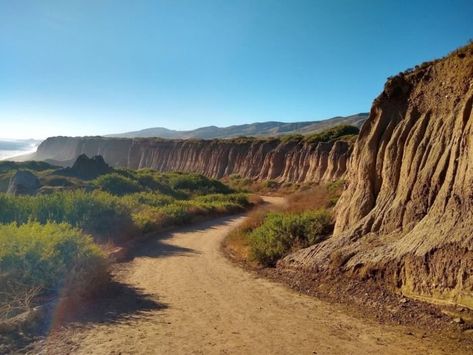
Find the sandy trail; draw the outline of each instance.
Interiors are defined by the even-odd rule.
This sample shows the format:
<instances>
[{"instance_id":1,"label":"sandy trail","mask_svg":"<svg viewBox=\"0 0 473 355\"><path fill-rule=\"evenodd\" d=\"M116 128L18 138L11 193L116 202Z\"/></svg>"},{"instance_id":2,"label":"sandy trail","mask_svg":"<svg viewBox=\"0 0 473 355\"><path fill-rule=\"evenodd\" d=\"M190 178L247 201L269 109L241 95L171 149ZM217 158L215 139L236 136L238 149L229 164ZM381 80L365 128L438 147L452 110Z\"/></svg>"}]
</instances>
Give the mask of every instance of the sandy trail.
<instances>
[{"instance_id":1,"label":"sandy trail","mask_svg":"<svg viewBox=\"0 0 473 355\"><path fill-rule=\"evenodd\" d=\"M89 313L85 309L81 320L67 325L34 348L33 353L62 354L72 353L83 354L414 354L447 353L448 349L436 348L431 342L408 334L403 328L381 325L347 315L337 306L292 291L282 285L257 277L233 265L220 253L220 244L225 235L245 218L240 216L220 219L170 233L157 240L148 240L135 251L133 260L117 265L114 271L116 286L115 295L95 306Z\"/></svg>"}]
</instances>

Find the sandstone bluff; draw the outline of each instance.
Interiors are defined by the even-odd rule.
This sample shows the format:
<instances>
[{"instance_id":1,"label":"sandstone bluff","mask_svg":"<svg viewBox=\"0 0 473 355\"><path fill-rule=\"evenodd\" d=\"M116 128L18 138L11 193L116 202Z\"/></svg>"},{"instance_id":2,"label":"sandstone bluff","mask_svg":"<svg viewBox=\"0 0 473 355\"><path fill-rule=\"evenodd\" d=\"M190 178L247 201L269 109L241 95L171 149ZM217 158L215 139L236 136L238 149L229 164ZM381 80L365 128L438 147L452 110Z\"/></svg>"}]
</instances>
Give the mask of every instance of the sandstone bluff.
<instances>
[{"instance_id":1,"label":"sandstone bluff","mask_svg":"<svg viewBox=\"0 0 473 355\"><path fill-rule=\"evenodd\" d=\"M291 255L281 262L279 266L309 270L316 272L344 274L350 277L376 279L393 289L406 295L438 303L453 303L473 308L473 144L472 112L473 94L473 43L437 61L427 63L389 79L381 95L374 101L369 118L363 127L355 144L347 174L348 185L337 205L335 234L325 242Z\"/></svg>"},{"instance_id":2,"label":"sandstone bluff","mask_svg":"<svg viewBox=\"0 0 473 355\"><path fill-rule=\"evenodd\" d=\"M260 139L245 138L228 140L167 140L152 138L129 139L125 138L79 137L52 137L43 142L38 148L35 159L42 160L49 160L54 163L70 163L83 153L89 157L101 155L109 165L114 167L139 168L152 168L163 172L170 171L192 172L199 173L212 178L220 178L234 174L246 178L257 180L276 180L280 182L309 182L316 183L337 180L344 176L352 145L349 140L339 140L331 142L312 143L296 141L285 141L278 138L264 140Z\"/></svg>"}]
</instances>

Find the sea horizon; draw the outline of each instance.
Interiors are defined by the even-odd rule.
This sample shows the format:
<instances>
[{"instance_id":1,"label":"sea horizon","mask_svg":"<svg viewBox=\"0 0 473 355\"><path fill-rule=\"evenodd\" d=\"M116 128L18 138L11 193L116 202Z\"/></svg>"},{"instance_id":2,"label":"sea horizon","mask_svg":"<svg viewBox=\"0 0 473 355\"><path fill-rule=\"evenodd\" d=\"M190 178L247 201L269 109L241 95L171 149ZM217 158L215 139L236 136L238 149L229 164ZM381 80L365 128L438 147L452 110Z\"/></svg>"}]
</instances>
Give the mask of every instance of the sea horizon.
<instances>
[{"instance_id":1,"label":"sea horizon","mask_svg":"<svg viewBox=\"0 0 473 355\"><path fill-rule=\"evenodd\" d=\"M40 140L24 139L0 139L0 161L2 161L22 155L31 153L35 152L39 144Z\"/></svg>"}]
</instances>

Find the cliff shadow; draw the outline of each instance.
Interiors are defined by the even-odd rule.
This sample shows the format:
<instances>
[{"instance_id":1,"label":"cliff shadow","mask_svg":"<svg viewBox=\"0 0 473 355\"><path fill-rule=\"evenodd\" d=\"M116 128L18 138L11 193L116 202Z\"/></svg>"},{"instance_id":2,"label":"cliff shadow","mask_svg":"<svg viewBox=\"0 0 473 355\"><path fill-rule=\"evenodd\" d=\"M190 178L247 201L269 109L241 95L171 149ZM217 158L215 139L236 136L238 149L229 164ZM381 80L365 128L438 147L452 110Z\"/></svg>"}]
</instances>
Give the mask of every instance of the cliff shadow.
<instances>
[{"instance_id":1,"label":"cliff shadow","mask_svg":"<svg viewBox=\"0 0 473 355\"><path fill-rule=\"evenodd\" d=\"M169 306L158 301L156 295L148 294L137 288L132 286L112 279L108 285L87 299L78 301L67 299L62 299L51 305L50 310L42 325L44 334L48 330L54 330L63 326L114 323L124 323L133 321L135 319L146 317L147 312L166 309Z\"/></svg>"},{"instance_id":2,"label":"cliff shadow","mask_svg":"<svg viewBox=\"0 0 473 355\"><path fill-rule=\"evenodd\" d=\"M150 234L130 248L126 256L122 261L127 262L139 257L152 257L154 258L176 256L193 256L198 255L201 253L193 249L171 244L167 242L177 234L196 233L202 233L202 237L205 238L205 232L230 224L243 215L242 213L237 215L225 216L203 221L190 225L181 227L177 227L167 231L154 233Z\"/></svg>"}]
</instances>

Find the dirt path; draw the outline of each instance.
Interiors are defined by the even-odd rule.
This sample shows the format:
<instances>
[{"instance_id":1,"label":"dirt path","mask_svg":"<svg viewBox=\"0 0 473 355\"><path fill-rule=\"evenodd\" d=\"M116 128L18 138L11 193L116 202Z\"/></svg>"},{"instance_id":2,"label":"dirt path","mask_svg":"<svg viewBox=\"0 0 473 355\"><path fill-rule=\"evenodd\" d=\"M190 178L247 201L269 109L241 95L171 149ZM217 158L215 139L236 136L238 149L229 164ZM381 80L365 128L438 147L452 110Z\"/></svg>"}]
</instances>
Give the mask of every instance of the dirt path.
<instances>
[{"instance_id":1,"label":"dirt path","mask_svg":"<svg viewBox=\"0 0 473 355\"><path fill-rule=\"evenodd\" d=\"M409 334L402 328L382 326L370 321L357 319L345 314L336 306L294 292L281 285L257 277L233 265L221 254L219 247L224 236L245 217L234 217L221 219L171 233L158 240L150 240L138 248L132 261L117 265L115 272L115 291L113 295L83 312L80 320L53 334L31 352L52 354L257 354L410 354L449 353L448 348L441 349L422 339Z\"/></svg>"}]
</instances>

